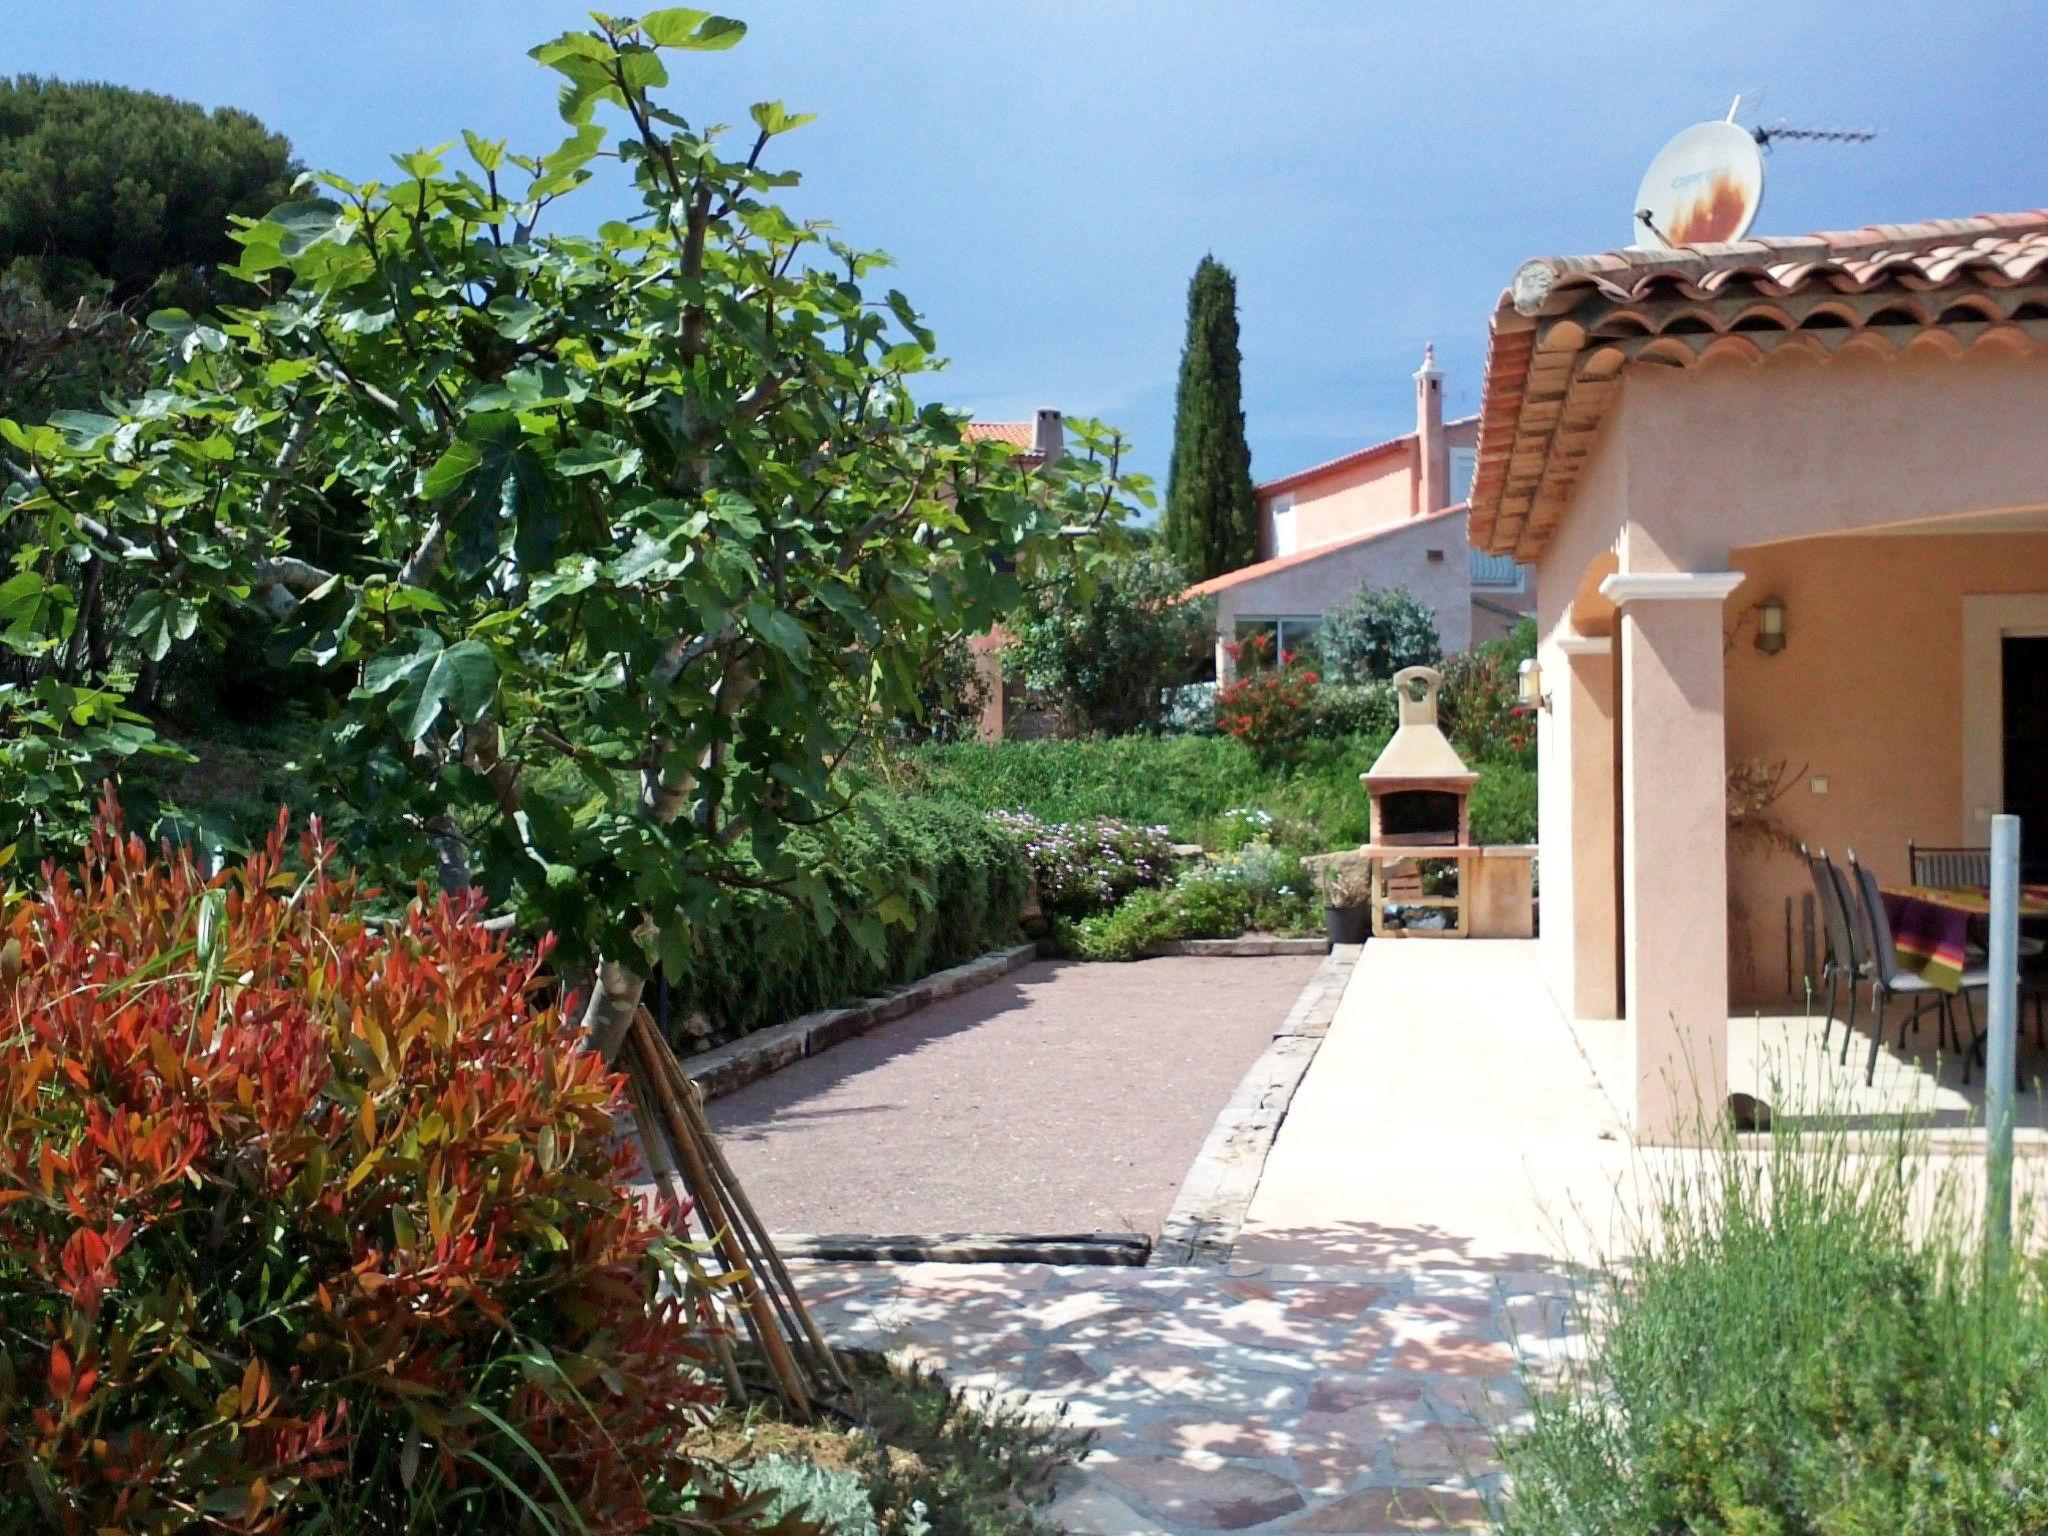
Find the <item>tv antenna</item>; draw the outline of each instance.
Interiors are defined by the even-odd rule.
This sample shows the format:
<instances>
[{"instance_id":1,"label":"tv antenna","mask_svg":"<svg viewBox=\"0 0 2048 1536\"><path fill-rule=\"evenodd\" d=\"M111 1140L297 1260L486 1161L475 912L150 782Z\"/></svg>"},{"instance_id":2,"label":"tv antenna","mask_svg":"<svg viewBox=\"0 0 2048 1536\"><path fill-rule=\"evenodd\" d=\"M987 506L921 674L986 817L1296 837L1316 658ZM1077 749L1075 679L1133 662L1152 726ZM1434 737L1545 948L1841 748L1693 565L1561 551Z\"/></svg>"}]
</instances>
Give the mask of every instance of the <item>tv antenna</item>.
<instances>
[{"instance_id":1,"label":"tv antenna","mask_svg":"<svg viewBox=\"0 0 2048 1536\"><path fill-rule=\"evenodd\" d=\"M1877 136L1879 130L1858 128L1820 128L1796 126L1781 117L1775 124L1752 126L1748 131L1761 149L1767 153L1777 141L1852 144L1868 143ZM1753 115L1759 113L1767 92L1764 87L1739 93L1730 108L1726 121L1733 123L1745 108Z\"/></svg>"},{"instance_id":2,"label":"tv antenna","mask_svg":"<svg viewBox=\"0 0 2048 1536\"><path fill-rule=\"evenodd\" d=\"M1758 126L1750 130L1754 139L1765 152L1769 152L1775 142L1782 140L1850 144L1868 143L1878 135L1878 129L1825 129L1796 127L1781 119L1778 123L1768 126Z\"/></svg>"}]
</instances>

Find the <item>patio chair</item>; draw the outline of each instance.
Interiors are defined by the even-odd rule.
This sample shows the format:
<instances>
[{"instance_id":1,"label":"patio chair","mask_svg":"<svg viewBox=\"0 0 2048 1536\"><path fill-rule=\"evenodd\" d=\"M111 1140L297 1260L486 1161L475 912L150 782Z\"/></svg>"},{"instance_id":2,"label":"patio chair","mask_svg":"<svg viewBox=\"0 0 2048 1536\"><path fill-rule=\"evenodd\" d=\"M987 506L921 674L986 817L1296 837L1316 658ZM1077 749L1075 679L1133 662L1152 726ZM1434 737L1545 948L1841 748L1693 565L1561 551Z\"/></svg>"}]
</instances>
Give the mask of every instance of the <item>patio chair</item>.
<instances>
[{"instance_id":1,"label":"patio chair","mask_svg":"<svg viewBox=\"0 0 2048 1536\"><path fill-rule=\"evenodd\" d=\"M1942 887L1988 887L1990 883L1990 851L1988 847L1946 847L1924 846L1910 839L1908 845L1908 864L1912 884Z\"/></svg>"},{"instance_id":2,"label":"patio chair","mask_svg":"<svg viewBox=\"0 0 2048 1536\"><path fill-rule=\"evenodd\" d=\"M1943 1042L1952 1041L1960 1052L1963 1047L1955 1027L1950 993L1898 966L1894 942L1877 880L1850 849L1847 858L1869 964L1874 1016L1872 1040L1866 1071L1866 1086L1873 1084L1878 1056L1883 1042L1888 1005L1894 996L1919 999L1900 1023L1898 1048L1903 1050L1907 1031L1927 1008L1937 1008L1944 1029ZM1956 995L1961 996L1970 1015L1973 1037L1976 1031L1974 1011L1969 1009L1968 994L1988 987L1989 973L1981 967L1964 969ZM1970 1073L1973 1052L1965 1051L1965 1081Z\"/></svg>"},{"instance_id":3,"label":"patio chair","mask_svg":"<svg viewBox=\"0 0 2048 1536\"><path fill-rule=\"evenodd\" d=\"M1849 1008L1841 1050L1844 1063L1856 1020L1859 982L1868 977L1868 958L1859 952L1839 876L1823 849L1817 856L1801 843L1800 852L1807 865L1822 916L1826 948L1820 979L1828 992L1822 1046L1824 1052L1837 1017L1839 990L1843 981L1847 980Z\"/></svg>"}]
</instances>

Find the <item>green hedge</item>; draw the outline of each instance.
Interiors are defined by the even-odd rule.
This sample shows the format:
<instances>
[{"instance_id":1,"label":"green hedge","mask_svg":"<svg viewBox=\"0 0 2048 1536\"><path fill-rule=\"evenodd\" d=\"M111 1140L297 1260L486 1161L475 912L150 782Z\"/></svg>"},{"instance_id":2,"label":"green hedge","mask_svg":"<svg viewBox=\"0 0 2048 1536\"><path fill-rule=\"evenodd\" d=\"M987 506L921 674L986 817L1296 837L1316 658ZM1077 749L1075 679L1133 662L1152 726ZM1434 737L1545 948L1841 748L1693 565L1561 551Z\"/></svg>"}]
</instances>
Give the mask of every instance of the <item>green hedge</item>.
<instances>
[{"instance_id":1,"label":"green hedge","mask_svg":"<svg viewBox=\"0 0 2048 1536\"><path fill-rule=\"evenodd\" d=\"M1307 741L1300 763L1272 767L1239 742L1220 736L1132 736L1100 740L964 743L915 751L900 759L908 781L926 792L984 810L1023 810L1048 821L1077 821L1104 816L1167 826L1176 838L1221 850L1240 846L1260 829L1230 812L1258 809L1272 816L1271 837L1281 846L1305 853L1356 846L1368 836L1368 799L1357 779L1386 743L1384 733ZM1535 773L1517 764L1482 763L1472 802L1475 835L1488 842L1535 841Z\"/></svg>"},{"instance_id":2,"label":"green hedge","mask_svg":"<svg viewBox=\"0 0 2048 1536\"><path fill-rule=\"evenodd\" d=\"M823 933L811 913L769 893L736 895L726 916L700 928L689 970L669 978L669 1033L680 1049L700 1047L827 1007L856 1001L1018 941L1029 875L1012 839L975 809L946 801L879 794L867 795L839 834L837 853L829 860L821 840L800 842L797 851L823 869L840 921ZM864 916L872 932L871 895L841 871L860 870L866 880L881 874L909 907L910 924L886 924L877 951L863 945L854 926ZM690 1034L685 1023L698 1013L711 1025L711 1037Z\"/></svg>"}]
</instances>

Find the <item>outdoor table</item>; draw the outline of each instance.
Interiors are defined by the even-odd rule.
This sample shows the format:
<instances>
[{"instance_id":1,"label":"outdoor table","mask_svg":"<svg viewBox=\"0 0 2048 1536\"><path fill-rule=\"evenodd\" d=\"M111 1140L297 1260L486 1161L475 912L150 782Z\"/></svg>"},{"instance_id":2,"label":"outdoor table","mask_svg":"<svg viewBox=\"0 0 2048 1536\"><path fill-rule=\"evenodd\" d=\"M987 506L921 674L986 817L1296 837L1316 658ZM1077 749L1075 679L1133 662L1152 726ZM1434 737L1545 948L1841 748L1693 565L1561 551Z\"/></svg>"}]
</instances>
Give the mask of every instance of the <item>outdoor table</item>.
<instances>
[{"instance_id":1,"label":"outdoor table","mask_svg":"<svg viewBox=\"0 0 2048 1536\"><path fill-rule=\"evenodd\" d=\"M1882 887L1881 894L1894 941L1898 964L1945 992L1957 992L1967 960L1970 924L1990 916L1989 891L1980 887L1906 886ZM2026 919L2048 919L2048 886L2028 885L2020 887L2020 916Z\"/></svg>"}]
</instances>

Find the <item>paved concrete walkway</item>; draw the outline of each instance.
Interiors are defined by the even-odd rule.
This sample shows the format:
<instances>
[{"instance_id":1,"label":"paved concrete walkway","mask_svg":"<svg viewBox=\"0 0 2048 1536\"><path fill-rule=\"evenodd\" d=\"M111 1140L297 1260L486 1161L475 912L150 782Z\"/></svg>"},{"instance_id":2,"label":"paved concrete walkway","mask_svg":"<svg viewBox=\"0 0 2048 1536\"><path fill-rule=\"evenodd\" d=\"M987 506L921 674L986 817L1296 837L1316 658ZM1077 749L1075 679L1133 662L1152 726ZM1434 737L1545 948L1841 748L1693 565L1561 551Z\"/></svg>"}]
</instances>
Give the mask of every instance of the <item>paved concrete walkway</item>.
<instances>
[{"instance_id":1,"label":"paved concrete walkway","mask_svg":"<svg viewBox=\"0 0 2048 1536\"><path fill-rule=\"evenodd\" d=\"M1570 1345L1561 1256L1574 1220L1606 1223L1612 1214L1597 1193L1628 1160L1615 1113L1537 979L1532 944L1370 943L1276 1143L1231 1268L1119 1270L1045 1267L805 1265L806 1289L827 1328L848 1345L889 1348L945 1368L959 1382L1070 1409L1101 1436L1053 1514L1076 1534L1277 1531L1386 1533L1479 1527L1499 1476L1487 1459L1488 1430L1519 1406L1514 1340L1537 1363ZM1543 1214L1560 1179L1572 1190L1557 1218Z\"/></svg>"},{"instance_id":2,"label":"paved concrete walkway","mask_svg":"<svg viewBox=\"0 0 2048 1536\"><path fill-rule=\"evenodd\" d=\"M1634 1161L1625 1121L1541 981L1534 942L1413 940L1369 943L1328 1037L1293 1103L1247 1217L1236 1256L1263 1263L1362 1265L1397 1270L1473 1265L1524 1270L1610 1250L1621 1236L1615 1196L1631 1179Z\"/></svg>"}]
</instances>

